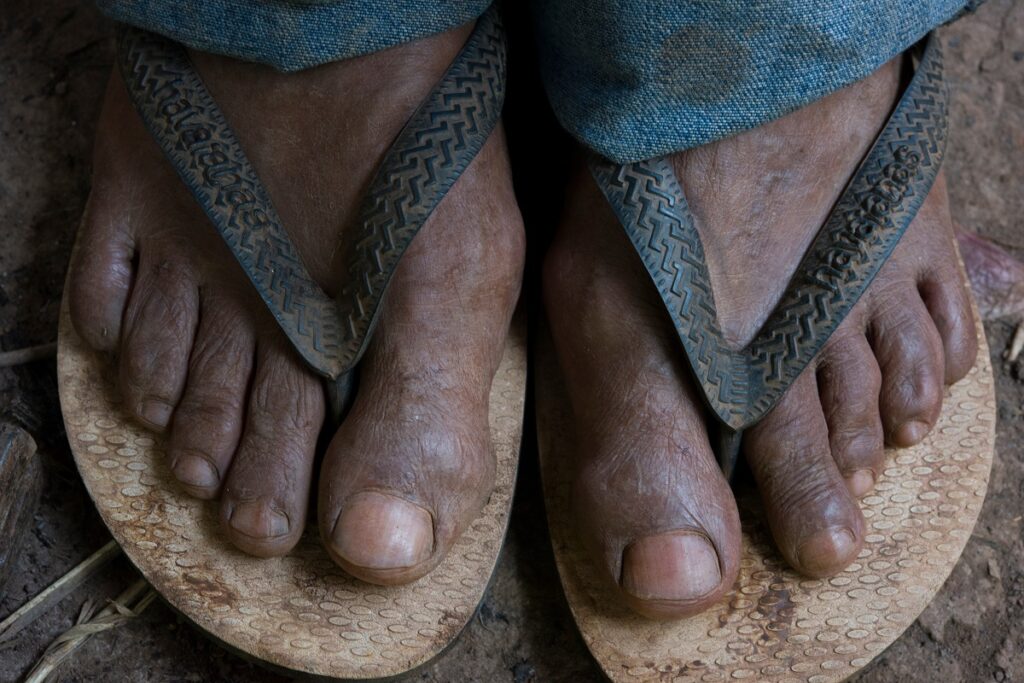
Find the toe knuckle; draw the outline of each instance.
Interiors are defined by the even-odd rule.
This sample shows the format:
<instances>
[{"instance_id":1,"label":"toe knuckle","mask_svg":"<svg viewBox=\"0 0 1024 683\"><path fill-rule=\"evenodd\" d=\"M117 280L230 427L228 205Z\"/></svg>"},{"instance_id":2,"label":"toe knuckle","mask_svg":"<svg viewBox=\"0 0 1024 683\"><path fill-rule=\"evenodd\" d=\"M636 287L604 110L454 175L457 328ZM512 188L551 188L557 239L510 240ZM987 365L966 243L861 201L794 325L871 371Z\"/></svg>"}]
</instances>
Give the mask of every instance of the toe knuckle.
<instances>
[{"instance_id":1,"label":"toe knuckle","mask_svg":"<svg viewBox=\"0 0 1024 683\"><path fill-rule=\"evenodd\" d=\"M209 398L198 396L192 396L182 401L178 409L178 422L189 425L188 429L191 434L200 435L203 440L216 440L220 437L235 433L241 416L241 407L240 402L232 397L220 396Z\"/></svg>"}]
</instances>

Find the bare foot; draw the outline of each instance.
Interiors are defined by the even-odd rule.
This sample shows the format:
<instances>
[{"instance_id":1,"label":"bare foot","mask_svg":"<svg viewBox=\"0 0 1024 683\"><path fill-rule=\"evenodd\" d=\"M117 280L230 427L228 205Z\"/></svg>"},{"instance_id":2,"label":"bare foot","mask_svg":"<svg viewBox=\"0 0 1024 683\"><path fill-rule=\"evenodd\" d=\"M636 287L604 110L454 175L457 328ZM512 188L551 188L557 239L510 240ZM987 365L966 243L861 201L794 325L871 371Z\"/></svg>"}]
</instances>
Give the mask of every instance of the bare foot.
<instances>
[{"instance_id":1,"label":"bare foot","mask_svg":"<svg viewBox=\"0 0 1024 683\"><path fill-rule=\"evenodd\" d=\"M612 211L585 169L580 168L571 184L565 217L545 264L544 287L547 312L582 441L573 498L580 529L600 563L634 609L652 617L676 617L698 612L718 600L733 585L738 569L740 534L736 504L710 450L701 398L693 384L680 345L651 283ZM747 431L744 451L759 487L777 545L792 567L812 577L838 573L858 555L866 531L856 498L870 491L883 465L883 444L908 447L924 438L940 413L943 385L960 379L973 364L977 346L970 305L958 270L944 180L941 176L889 261L817 358L760 424ZM730 342L742 346L754 335L778 300L803 253L891 111L899 91L899 59L864 80L781 119L728 139L674 155L672 159L704 242L722 326Z\"/></svg>"},{"instance_id":2,"label":"bare foot","mask_svg":"<svg viewBox=\"0 0 1024 683\"><path fill-rule=\"evenodd\" d=\"M118 76L110 82L97 134L92 192L71 269L70 308L76 331L96 350L116 353L125 404L144 426L168 433L170 467L187 492L201 498L219 498L222 522L231 542L252 555L286 554L304 529L313 476L314 447L325 416L321 381L298 358L224 244L143 127ZM330 554L360 579L385 583L412 580L436 565L491 492L494 468L487 425L488 393L520 286L524 238L512 191L503 133L499 127L423 228L396 271L361 371L361 384L352 411L332 441L320 475L320 528ZM389 144L459 51L472 28L468 26L389 50L291 75L221 57L193 52L193 61L244 146L311 274L329 294L339 289L342 257L365 188Z\"/></svg>"}]
</instances>

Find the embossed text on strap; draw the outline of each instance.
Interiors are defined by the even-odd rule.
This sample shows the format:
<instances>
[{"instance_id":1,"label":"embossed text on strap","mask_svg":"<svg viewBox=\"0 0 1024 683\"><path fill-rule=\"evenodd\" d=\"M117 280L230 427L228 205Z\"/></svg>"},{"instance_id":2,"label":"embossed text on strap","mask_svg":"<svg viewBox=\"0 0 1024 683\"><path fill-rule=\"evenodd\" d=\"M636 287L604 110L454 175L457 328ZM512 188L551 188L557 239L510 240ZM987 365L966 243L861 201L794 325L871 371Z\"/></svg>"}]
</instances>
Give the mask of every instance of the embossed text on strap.
<instances>
[{"instance_id":1,"label":"embossed text on strap","mask_svg":"<svg viewBox=\"0 0 1024 683\"><path fill-rule=\"evenodd\" d=\"M336 378L354 368L364 350L388 282L406 247L480 149L499 119L504 93L505 57L502 27L493 7L478 22L466 45L438 84L413 115L386 154L362 207L360 232L338 301L330 299L309 275L243 149L182 48L169 40L134 28L120 28L119 59L122 75L140 116L190 191L225 241L284 332L310 367L325 377Z\"/></svg>"}]
</instances>

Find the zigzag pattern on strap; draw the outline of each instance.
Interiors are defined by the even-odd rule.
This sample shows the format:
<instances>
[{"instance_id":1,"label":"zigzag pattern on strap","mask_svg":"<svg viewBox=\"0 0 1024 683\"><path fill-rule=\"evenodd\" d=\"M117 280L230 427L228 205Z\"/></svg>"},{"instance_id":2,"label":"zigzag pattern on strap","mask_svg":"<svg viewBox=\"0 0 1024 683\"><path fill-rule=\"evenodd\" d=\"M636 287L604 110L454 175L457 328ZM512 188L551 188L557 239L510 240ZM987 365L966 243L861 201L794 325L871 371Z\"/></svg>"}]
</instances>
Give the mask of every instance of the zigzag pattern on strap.
<instances>
[{"instance_id":1,"label":"zigzag pattern on strap","mask_svg":"<svg viewBox=\"0 0 1024 683\"><path fill-rule=\"evenodd\" d=\"M846 188L800 263L775 309L747 347L735 350L727 345L721 332L700 237L670 162L665 157L621 166L595 157L590 162L591 172L619 218L654 283L674 325L710 407L724 424L738 431L760 420L816 355L872 281L915 216L937 176L945 148L948 107L940 48L933 36L927 42L920 65L895 110Z\"/></svg>"},{"instance_id":2,"label":"zigzag pattern on strap","mask_svg":"<svg viewBox=\"0 0 1024 683\"><path fill-rule=\"evenodd\" d=\"M187 187L221 235L285 333L307 363L322 375L333 376L338 365L330 353L339 345L341 326L336 306L310 277L285 231L271 201L229 125L199 77L182 47L157 35L125 26L119 30L119 67L129 93L144 122Z\"/></svg>"},{"instance_id":3,"label":"zigzag pattern on strap","mask_svg":"<svg viewBox=\"0 0 1024 683\"><path fill-rule=\"evenodd\" d=\"M722 421L729 423L742 420L747 412L747 365L725 345L717 318L713 292L702 245L684 196L668 160L663 157L626 165L595 159L590 163L591 171L626 229L627 235L644 264L670 314L692 369L711 405Z\"/></svg>"},{"instance_id":4,"label":"zigzag pattern on strap","mask_svg":"<svg viewBox=\"0 0 1024 683\"><path fill-rule=\"evenodd\" d=\"M925 200L939 171L946 146L948 94L944 79L941 47L935 37L930 37L915 75L890 118L807 251L778 304L750 345L755 382L764 387L750 406L750 418L755 421L767 412L809 363L864 293L903 235Z\"/></svg>"},{"instance_id":5,"label":"zigzag pattern on strap","mask_svg":"<svg viewBox=\"0 0 1024 683\"><path fill-rule=\"evenodd\" d=\"M412 116L387 153L363 201L360 219L361 230L346 269L348 279L337 299L345 326L345 347L342 354L354 365L365 350L382 299L399 259L440 201L480 150L499 120L505 93L505 48L501 21L494 6L479 20L463 51L431 94Z\"/></svg>"},{"instance_id":6,"label":"zigzag pattern on strap","mask_svg":"<svg viewBox=\"0 0 1024 683\"><path fill-rule=\"evenodd\" d=\"M410 241L481 148L498 120L504 96L505 52L501 25L493 6L478 22L469 40L437 86L419 107L386 154L363 205L361 230L347 272L350 278L336 303L310 277L245 153L182 47L157 35L125 26L119 30L119 60L121 73L131 97L144 122L187 187L221 235L286 335L309 366L323 376L336 379L355 367L365 347L386 285Z\"/></svg>"}]
</instances>

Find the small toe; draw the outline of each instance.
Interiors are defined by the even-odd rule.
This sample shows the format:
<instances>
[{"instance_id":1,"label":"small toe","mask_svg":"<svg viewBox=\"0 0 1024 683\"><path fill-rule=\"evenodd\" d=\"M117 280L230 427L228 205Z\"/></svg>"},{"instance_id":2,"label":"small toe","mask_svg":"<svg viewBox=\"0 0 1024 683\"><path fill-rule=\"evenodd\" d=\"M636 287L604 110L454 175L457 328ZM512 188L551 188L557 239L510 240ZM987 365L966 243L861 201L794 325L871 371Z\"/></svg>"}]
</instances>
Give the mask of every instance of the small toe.
<instances>
[{"instance_id":1,"label":"small toe","mask_svg":"<svg viewBox=\"0 0 1024 683\"><path fill-rule=\"evenodd\" d=\"M288 552L298 540L304 528L311 484L315 445L324 415L323 391L318 379L303 367L285 340L276 336L271 340L261 340L256 351L256 364L249 396L245 424L239 447L232 460L222 492L221 519L227 535L239 549L256 556L275 556Z\"/></svg>"},{"instance_id":2,"label":"small toe","mask_svg":"<svg viewBox=\"0 0 1024 683\"><path fill-rule=\"evenodd\" d=\"M881 383L881 373L873 352L867 340L858 330L834 339L824 351L818 370L818 388L828 428L829 444L833 458L851 493L858 498L867 494L873 487L884 461L884 438L878 403Z\"/></svg>"},{"instance_id":3,"label":"small toe","mask_svg":"<svg viewBox=\"0 0 1024 683\"><path fill-rule=\"evenodd\" d=\"M119 361L119 383L126 407L143 425L162 432L169 424L184 387L188 371L188 362L198 321L198 289L188 269L176 261L143 254L139 275L126 310Z\"/></svg>"},{"instance_id":4,"label":"small toe","mask_svg":"<svg viewBox=\"0 0 1024 683\"><path fill-rule=\"evenodd\" d=\"M912 290L909 296L906 292L881 294L885 303L876 308L870 327L870 338L882 375L879 404L887 442L898 447L908 447L917 444L925 437L937 420L940 412L943 394L944 364L942 341L929 313L916 291Z\"/></svg>"},{"instance_id":5,"label":"small toe","mask_svg":"<svg viewBox=\"0 0 1024 683\"><path fill-rule=\"evenodd\" d=\"M226 301L208 296L202 305L201 318L189 364L188 380L171 427L168 452L172 470L183 487L193 496L209 500L218 494L240 440L244 421L245 398L253 361L255 343L251 322Z\"/></svg>"},{"instance_id":6,"label":"small toe","mask_svg":"<svg viewBox=\"0 0 1024 683\"><path fill-rule=\"evenodd\" d=\"M944 353L944 380L946 384L951 384L963 378L974 364L978 349L977 329L968 294L958 264L951 264L946 269L930 271L920 285L921 295L941 339Z\"/></svg>"},{"instance_id":7,"label":"small toe","mask_svg":"<svg viewBox=\"0 0 1024 683\"><path fill-rule=\"evenodd\" d=\"M803 372L763 420L748 431L744 441L744 451L760 490L774 538L782 554L797 571L812 577L829 576L842 570L855 558L863 543L864 523L860 510L831 454L828 431L813 372Z\"/></svg>"},{"instance_id":8,"label":"small toe","mask_svg":"<svg viewBox=\"0 0 1024 683\"><path fill-rule=\"evenodd\" d=\"M99 351L114 351L120 342L122 321L132 284L134 269L134 242L118 211L107 194L95 189L91 195L79 229L69 268L68 298L70 318L79 336L93 349Z\"/></svg>"}]
</instances>

